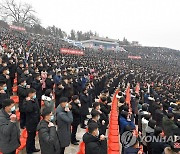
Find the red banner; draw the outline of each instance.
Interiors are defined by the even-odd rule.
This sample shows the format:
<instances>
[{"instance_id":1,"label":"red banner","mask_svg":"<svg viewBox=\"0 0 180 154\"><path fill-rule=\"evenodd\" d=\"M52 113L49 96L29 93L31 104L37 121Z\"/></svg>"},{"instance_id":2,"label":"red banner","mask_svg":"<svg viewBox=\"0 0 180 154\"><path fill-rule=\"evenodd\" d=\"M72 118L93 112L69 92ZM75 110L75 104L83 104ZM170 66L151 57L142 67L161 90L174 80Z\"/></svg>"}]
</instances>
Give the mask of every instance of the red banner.
<instances>
[{"instance_id":1,"label":"red banner","mask_svg":"<svg viewBox=\"0 0 180 154\"><path fill-rule=\"evenodd\" d=\"M12 25L8 26L12 29L20 31L26 31L26 29L25 28Z\"/></svg>"},{"instance_id":2,"label":"red banner","mask_svg":"<svg viewBox=\"0 0 180 154\"><path fill-rule=\"evenodd\" d=\"M142 57L140 56L128 56L129 59L142 59Z\"/></svg>"},{"instance_id":3,"label":"red banner","mask_svg":"<svg viewBox=\"0 0 180 154\"><path fill-rule=\"evenodd\" d=\"M60 51L61 54L66 54L79 55L84 55L84 52L80 50L72 49L65 48L61 48Z\"/></svg>"}]
</instances>

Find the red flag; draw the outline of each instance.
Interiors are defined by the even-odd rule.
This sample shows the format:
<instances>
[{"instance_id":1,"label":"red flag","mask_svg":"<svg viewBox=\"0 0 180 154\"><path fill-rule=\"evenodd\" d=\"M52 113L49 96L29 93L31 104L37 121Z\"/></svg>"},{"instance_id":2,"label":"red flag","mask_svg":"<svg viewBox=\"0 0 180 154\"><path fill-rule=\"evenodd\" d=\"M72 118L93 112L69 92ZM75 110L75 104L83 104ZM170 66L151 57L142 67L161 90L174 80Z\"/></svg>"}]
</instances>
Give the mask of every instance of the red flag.
<instances>
[{"instance_id":1,"label":"red flag","mask_svg":"<svg viewBox=\"0 0 180 154\"><path fill-rule=\"evenodd\" d=\"M140 88L140 84L138 83L137 83L135 91L135 93L139 95Z\"/></svg>"},{"instance_id":2,"label":"red flag","mask_svg":"<svg viewBox=\"0 0 180 154\"><path fill-rule=\"evenodd\" d=\"M126 103L128 104L129 108L130 110L131 108L131 103L130 105L131 98L130 85L130 84L127 85L126 94Z\"/></svg>"}]
</instances>

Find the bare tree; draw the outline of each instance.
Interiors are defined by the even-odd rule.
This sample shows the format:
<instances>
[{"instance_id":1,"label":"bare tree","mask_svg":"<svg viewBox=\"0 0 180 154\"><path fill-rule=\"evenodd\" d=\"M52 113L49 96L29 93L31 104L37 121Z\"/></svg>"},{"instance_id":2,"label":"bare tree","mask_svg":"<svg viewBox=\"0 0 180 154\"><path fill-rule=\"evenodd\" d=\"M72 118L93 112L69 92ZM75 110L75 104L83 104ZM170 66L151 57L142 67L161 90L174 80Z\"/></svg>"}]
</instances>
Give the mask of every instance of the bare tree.
<instances>
[{"instance_id":1,"label":"bare tree","mask_svg":"<svg viewBox=\"0 0 180 154\"><path fill-rule=\"evenodd\" d=\"M21 26L32 25L36 24L40 24L40 20L35 16L35 12L36 13L32 6L33 5L31 5L27 3L16 3L15 0L2 0L0 3L0 16L5 20L9 20L15 24Z\"/></svg>"}]
</instances>

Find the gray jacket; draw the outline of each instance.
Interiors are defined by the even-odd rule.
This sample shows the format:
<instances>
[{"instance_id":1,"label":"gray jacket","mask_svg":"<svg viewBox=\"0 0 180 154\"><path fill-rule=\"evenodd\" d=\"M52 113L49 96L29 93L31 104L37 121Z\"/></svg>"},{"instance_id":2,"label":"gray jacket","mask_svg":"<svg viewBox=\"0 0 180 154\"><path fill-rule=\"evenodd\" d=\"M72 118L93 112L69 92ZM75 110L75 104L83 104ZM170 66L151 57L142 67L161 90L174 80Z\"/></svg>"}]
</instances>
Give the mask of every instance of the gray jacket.
<instances>
[{"instance_id":1,"label":"gray jacket","mask_svg":"<svg viewBox=\"0 0 180 154\"><path fill-rule=\"evenodd\" d=\"M41 153L44 154L59 154L60 152L60 145L58 137L55 126L51 127L48 127L48 125L49 123L44 120L43 120L39 122L37 129L39 133L38 132L40 146L41 148Z\"/></svg>"},{"instance_id":2,"label":"gray jacket","mask_svg":"<svg viewBox=\"0 0 180 154\"><path fill-rule=\"evenodd\" d=\"M71 111L67 112L59 105L56 110L57 122L58 129L57 132L58 130L58 135L60 142L60 146L62 147L66 147L70 145L71 137L71 124L73 121L73 116Z\"/></svg>"},{"instance_id":3,"label":"gray jacket","mask_svg":"<svg viewBox=\"0 0 180 154\"><path fill-rule=\"evenodd\" d=\"M9 114L6 113L4 109L1 109L0 112L0 151L4 153L9 153L17 149L20 145L20 130L17 122L14 123L10 122L10 118Z\"/></svg>"}]
</instances>

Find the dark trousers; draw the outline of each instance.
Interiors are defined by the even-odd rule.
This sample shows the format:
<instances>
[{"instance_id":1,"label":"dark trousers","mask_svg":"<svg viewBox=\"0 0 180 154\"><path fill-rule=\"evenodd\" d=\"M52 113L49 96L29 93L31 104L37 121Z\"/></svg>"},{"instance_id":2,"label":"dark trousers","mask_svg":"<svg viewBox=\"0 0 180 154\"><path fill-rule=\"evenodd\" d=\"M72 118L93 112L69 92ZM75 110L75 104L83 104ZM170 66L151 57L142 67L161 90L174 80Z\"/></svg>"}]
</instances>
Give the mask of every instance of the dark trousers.
<instances>
[{"instance_id":1,"label":"dark trousers","mask_svg":"<svg viewBox=\"0 0 180 154\"><path fill-rule=\"evenodd\" d=\"M64 154L65 148L66 147L61 147L60 150L60 154Z\"/></svg>"},{"instance_id":2,"label":"dark trousers","mask_svg":"<svg viewBox=\"0 0 180 154\"><path fill-rule=\"evenodd\" d=\"M25 127L26 121L26 113L24 112L20 112L20 126L21 128Z\"/></svg>"},{"instance_id":3,"label":"dark trousers","mask_svg":"<svg viewBox=\"0 0 180 154\"><path fill-rule=\"evenodd\" d=\"M76 136L78 125L72 125L72 129L71 138L71 142L73 142L71 143L76 142Z\"/></svg>"},{"instance_id":4,"label":"dark trousers","mask_svg":"<svg viewBox=\"0 0 180 154\"><path fill-rule=\"evenodd\" d=\"M8 153L2 153L5 154L16 154L16 149L15 151Z\"/></svg>"},{"instance_id":5,"label":"dark trousers","mask_svg":"<svg viewBox=\"0 0 180 154\"><path fill-rule=\"evenodd\" d=\"M84 127L85 125L85 123L84 123L86 119L86 115L81 115L81 127Z\"/></svg>"},{"instance_id":6,"label":"dark trousers","mask_svg":"<svg viewBox=\"0 0 180 154\"><path fill-rule=\"evenodd\" d=\"M100 135L103 135L101 134L106 135L106 131L107 125L102 125L101 128Z\"/></svg>"},{"instance_id":7,"label":"dark trousers","mask_svg":"<svg viewBox=\"0 0 180 154\"><path fill-rule=\"evenodd\" d=\"M39 109L40 108L41 110L41 98L38 98Z\"/></svg>"},{"instance_id":8,"label":"dark trousers","mask_svg":"<svg viewBox=\"0 0 180 154\"><path fill-rule=\"evenodd\" d=\"M32 153L35 149L35 141L36 131L27 131L28 135L26 143L26 149L27 153Z\"/></svg>"}]
</instances>

